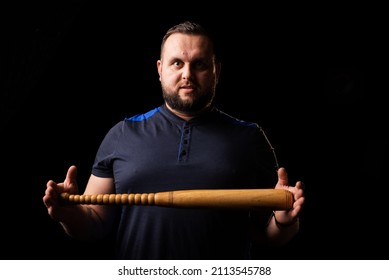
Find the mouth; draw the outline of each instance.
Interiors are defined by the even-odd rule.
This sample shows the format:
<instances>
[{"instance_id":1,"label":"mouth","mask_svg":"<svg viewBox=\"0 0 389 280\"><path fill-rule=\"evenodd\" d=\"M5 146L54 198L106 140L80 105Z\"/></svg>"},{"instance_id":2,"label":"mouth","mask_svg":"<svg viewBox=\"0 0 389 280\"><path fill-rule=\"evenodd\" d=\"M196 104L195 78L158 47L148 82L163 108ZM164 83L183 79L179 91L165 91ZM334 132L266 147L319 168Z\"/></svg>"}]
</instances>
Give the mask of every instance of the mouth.
<instances>
[{"instance_id":1,"label":"mouth","mask_svg":"<svg viewBox=\"0 0 389 280\"><path fill-rule=\"evenodd\" d=\"M195 91L195 87L192 85L187 85L179 87L179 90L184 93L193 93Z\"/></svg>"}]
</instances>

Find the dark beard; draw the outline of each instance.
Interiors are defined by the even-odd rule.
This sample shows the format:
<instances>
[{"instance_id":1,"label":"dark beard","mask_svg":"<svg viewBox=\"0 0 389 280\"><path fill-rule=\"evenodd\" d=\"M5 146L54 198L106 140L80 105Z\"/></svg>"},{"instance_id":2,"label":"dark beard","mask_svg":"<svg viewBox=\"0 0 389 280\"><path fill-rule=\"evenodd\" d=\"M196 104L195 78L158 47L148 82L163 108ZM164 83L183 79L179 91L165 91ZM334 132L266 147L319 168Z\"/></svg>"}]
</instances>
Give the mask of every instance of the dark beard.
<instances>
[{"instance_id":1,"label":"dark beard","mask_svg":"<svg viewBox=\"0 0 389 280\"><path fill-rule=\"evenodd\" d=\"M182 101L177 93L167 93L162 87L163 98L165 101L169 106L171 108L180 112L191 114L197 113L202 111L210 106L212 103L215 95L215 91L210 91L205 94L198 96L194 99L191 101Z\"/></svg>"}]
</instances>

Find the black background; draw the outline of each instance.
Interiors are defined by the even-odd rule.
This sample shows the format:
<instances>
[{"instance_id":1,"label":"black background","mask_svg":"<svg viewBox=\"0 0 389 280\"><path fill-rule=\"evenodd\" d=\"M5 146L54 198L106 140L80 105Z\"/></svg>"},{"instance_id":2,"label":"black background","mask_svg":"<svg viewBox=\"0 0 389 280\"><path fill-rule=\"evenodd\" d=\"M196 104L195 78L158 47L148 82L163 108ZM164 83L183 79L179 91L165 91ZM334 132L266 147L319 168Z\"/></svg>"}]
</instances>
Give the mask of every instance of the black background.
<instances>
[{"instance_id":1,"label":"black background","mask_svg":"<svg viewBox=\"0 0 389 280\"><path fill-rule=\"evenodd\" d=\"M384 259L388 250L386 170L387 166L386 105L383 99L387 93L387 21L382 7L361 5L306 6L249 4L245 3L210 8L202 3L172 3L169 7L152 4L135 7L127 2L79 1L54 1L12 5L3 9L1 77L1 115L0 124L2 144L1 191L1 259L105 259L110 257L110 240L87 244L74 241L65 235L59 225L50 219L42 202L46 182L50 179L60 182L64 179L68 166L74 164L79 167L79 186L85 186L100 141L111 126L123 118L147 111L161 104L162 100L156 65L162 36L169 27L183 20L195 20L209 28L216 37L223 69L216 97L219 108L239 118L260 123L266 130L277 151L282 166L287 167L291 184L300 179L305 182L307 199L301 218L301 233L285 248L268 252L262 258L307 259Z\"/></svg>"}]
</instances>

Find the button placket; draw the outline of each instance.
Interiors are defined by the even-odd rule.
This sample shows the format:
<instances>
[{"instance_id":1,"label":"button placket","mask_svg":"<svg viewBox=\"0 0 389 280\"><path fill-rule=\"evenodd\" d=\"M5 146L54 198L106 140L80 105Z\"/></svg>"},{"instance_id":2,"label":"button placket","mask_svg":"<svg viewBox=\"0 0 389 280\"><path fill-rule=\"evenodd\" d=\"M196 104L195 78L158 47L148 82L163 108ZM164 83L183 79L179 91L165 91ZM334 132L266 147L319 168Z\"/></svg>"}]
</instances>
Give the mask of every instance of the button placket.
<instances>
[{"instance_id":1,"label":"button placket","mask_svg":"<svg viewBox=\"0 0 389 280\"><path fill-rule=\"evenodd\" d=\"M187 123L186 122L183 126L180 146L178 158L179 162L186 162L188 159L189 153L189 149L191 133L191 126Z\"/></svg>"}]
</instances>

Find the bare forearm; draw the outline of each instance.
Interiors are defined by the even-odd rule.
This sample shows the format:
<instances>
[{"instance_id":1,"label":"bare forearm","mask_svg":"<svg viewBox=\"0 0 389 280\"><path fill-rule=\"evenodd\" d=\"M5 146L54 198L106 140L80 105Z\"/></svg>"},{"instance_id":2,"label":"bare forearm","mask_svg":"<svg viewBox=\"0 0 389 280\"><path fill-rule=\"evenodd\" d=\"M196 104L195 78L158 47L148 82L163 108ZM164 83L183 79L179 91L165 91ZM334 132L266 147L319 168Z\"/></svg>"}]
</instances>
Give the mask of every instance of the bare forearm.
<instances>
[{"instance_id":1,"label":"bare forearm","mask_svg":"<svg viewBox=\"0 0 389 280\"><path fill-rule=\"evenodd\" d=\"M61 220L60 223L66 233L73 238L78 239L87 240L93 240L98 239L103 237L105 232L103 222L97 214L94 209L87 205L73 205L70 207L66 208L66 213Z\"/></svg>"},{"instance_id":2,"label":"bare forearm","mask_svg":"<svg viewBox=\"0 0 389 280\"><path fill-rule=\"evenodd\" d=\"M280 246L284 245L290 241L299 231L299 219L297 219L290 224L286 225L280 223L276 221L275 215L273 215L269 222L268 227L267 225L266 232L267 240L274 246Z\"/></svg>"}]
</instances>

